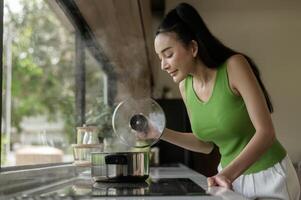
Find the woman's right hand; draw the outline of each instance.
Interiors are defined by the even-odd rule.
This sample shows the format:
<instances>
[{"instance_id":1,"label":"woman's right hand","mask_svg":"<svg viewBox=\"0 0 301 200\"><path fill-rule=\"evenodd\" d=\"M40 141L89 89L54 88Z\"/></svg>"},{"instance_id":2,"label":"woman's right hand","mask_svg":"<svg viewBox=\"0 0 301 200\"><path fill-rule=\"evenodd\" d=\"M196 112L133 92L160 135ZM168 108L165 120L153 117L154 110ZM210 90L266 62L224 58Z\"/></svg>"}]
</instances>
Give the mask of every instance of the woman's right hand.
<instances>
[{"instance_id":1,"label":"woman's right hand","mask_svg":"<svg viewBox=\"0 0 301 200\"><path fill-rule=\"evenodd\" d=\"M216 175L211 177L208 177L207 179L208 187L218 186L227 188L228 189L232 189L232 183L228 178L223 175L219 174Z\"/></svg>"},{"instance_id":2,"label":"woman's right hand","mask_svg":"<svg viewBox=\"0 0 301 200\"><path fill-rule=\"evenodd\" d=\"M135 131L136 137L137 138L139 139L137 140L148 140L152 139L156 140L156 139L160 138L161 134L161 132L153 125L151 121L148 120L148 125L146 129L142 131Z\"/></svg>"}]
</instances>

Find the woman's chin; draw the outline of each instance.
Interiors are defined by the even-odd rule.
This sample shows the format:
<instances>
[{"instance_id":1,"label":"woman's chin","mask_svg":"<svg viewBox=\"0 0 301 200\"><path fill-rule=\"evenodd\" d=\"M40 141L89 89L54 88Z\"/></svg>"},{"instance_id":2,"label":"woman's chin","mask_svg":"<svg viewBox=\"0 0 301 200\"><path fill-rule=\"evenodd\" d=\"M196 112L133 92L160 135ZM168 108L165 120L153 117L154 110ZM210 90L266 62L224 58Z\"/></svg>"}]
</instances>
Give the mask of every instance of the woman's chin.
<instances>
[{"instance_id":1,"label":"woman's chin","mask_svg":"<svg viewBox=\"0 0 301 200\"><path fill-rule=\"evenodd\" d=\"M181 77L175 76L171 78L174 79L172 80L176 83L180 83L183 79Z\"/></svg>"}]
</instances>

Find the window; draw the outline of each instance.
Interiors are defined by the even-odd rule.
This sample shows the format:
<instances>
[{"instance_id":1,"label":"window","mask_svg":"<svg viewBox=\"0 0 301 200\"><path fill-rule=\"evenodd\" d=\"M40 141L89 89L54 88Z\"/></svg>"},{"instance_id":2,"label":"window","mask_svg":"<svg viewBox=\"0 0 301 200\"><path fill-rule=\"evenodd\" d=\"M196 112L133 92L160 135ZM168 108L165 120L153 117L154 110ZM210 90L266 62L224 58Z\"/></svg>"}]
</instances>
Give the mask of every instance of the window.
<instances>
[{"instance_id":1,"label":"window","mask_svg":"<svg viewBox=\"0 0 301 200\"><path fill-rule=\"evenodd\" d=\"M75 142L76 135L75 128L78 124L77 119L80 118L77 105L76 92L79 85L76 81L76 32L58 5L54 1L36 0L4 0L3 41L3 51L2 58L3 62L2 87L1 167L69 162L73 160L71 144ZM87 115L101 102L106 104L106 74L103 73L99 64L84 46L84 49L78 51L83 54L85 59L82 65L86 68L85 73L85 99L86 103L83 113ZM91 112L87 119L93 121Z\"/></svg>"}]
</instances>

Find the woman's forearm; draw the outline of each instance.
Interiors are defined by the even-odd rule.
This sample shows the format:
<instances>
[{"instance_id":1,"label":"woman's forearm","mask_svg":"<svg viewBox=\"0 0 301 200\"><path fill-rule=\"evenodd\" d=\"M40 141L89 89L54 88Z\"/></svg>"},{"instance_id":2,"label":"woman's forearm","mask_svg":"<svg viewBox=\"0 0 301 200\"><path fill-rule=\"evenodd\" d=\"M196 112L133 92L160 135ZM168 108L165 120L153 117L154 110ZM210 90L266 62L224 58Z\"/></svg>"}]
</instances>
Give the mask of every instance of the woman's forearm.
<instances>
[{"instance_id":1,"label":"woman's forearm","mask_svg":"<svg viewBox=\"0 0 301 200\"><path fill-rule=\"evenodd\" d=\"M191 133L185 133L171 130L166 128L165 130L164 128L163 136L162 134L161 139L168 142L186 149L191 151L208 154L212 151L214 146L213 145L212 143L205 142L198 139Z\"/></svg>"}]
</instances>

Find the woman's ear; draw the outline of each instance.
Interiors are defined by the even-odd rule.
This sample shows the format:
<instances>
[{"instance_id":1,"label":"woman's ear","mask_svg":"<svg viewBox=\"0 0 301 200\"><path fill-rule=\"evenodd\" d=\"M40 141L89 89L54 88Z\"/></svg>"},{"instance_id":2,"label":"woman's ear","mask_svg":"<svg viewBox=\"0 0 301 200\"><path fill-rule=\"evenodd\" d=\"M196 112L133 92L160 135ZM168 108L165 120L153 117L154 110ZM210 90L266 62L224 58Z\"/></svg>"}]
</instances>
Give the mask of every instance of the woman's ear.
<instances>
[{"instance_id":1,"label":"woman's ear","mask_svg":"<svg viewBox=\"0 0 301 200\"><path fill-rule=\"evenodd\" d=\"M194 40L192 40L191 43L191 49L193 57L196 58L198 53L198 43Z\"/></svg>"}]
</instances>

